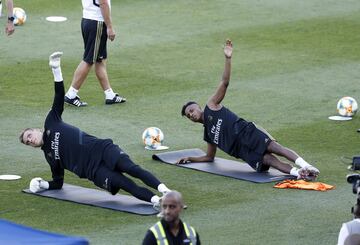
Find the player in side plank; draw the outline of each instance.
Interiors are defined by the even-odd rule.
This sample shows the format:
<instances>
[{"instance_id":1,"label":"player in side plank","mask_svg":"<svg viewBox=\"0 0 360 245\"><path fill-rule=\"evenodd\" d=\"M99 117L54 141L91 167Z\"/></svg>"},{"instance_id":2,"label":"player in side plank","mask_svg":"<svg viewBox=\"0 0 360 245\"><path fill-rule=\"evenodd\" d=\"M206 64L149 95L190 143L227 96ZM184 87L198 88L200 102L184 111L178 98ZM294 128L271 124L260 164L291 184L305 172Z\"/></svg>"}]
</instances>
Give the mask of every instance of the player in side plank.
<instances>
[{"instance_id":1,"label":"player in side plank","mask_svg":"<svg viewBox=\"0 0 360 245\"><path fill-rule=\"evenodd\" d=\"M184 164L190 162L210 162L214 160L217 148L219 148L230 155L243 160L249 164L252 168L258 172L266 171L272 167L284 173L293 175L300 179L311 180L315 180L319 174L319 170L307 162L292 150L283 146L274 140L272 136L252 122L249 122L239 117L224 106L221 103L225 96L229 84L231 71L231 62L233 47L231 40L227 40L224 48L225 62L225 66L222 79L215 92L208 100L203 111L197 102L191 101L187 102L182 108L181 114L196 123L200 123L204 125L204 139L207 143L207 152L205 156L197 157L187 157L179 159L178 164ZM276 155L284 157L301 168L293 167L292 165L277 158Z\"/></svg>"},{"instance_id":2,"label":"player in side plank","mask_svg":"<svg viewBox=\"0 0 360 245\"><path fill-rule=\"evenodd\" d=\"M66 123L62 120L62 115L64 104L64 87L60 64L61 52L56 52L51 55L49 64L52 69L54 77L55 94L52 107L46 118L44 125L44 130L36 128L28 128L23 131L20 136L20 141L24 144L39 148L43 151L46 159L50 166L52 174L52 181L46 181L40 178L34 178L30 184L30 191L36 192L48 189L61 189L64 181L64 168L70 171L82 178L86 178L94 182L95 185L108 191L114 195L121 189L131 194L139 199L153 203L155 208L159 207L160 197L156 195L149 189L139 186L124 174L125 173L141 180L147 185L155 189L164 194L170 191L166 186L157 179L154 175L132 162L129 156L117 145L115 145L111 139L100 139L94 136L88 134L73 126Z\"/></svg>"}]
</instances>

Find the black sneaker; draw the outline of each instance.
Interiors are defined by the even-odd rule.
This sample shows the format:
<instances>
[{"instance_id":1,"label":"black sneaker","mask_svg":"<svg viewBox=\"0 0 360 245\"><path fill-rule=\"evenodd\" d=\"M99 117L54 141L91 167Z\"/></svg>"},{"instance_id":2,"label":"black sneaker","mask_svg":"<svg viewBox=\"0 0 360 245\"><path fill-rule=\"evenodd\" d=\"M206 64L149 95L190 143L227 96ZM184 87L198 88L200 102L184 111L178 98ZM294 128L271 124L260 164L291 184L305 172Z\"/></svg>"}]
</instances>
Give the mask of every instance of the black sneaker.
<instances>
[{"instance_id":1,"label":"black sneaker","mask_svg":"<svg viewBox=\"0 0 360 245\"><path fill-rule=\"evenodd\" d=\"M105 100L105 104L111 104L122 103L126 102L126 98L124 98L120 96L118 95L120 94L115 94L114 98L112 99L107 99Z\"/></svg>"},{"instance_id":2,"label":"black sneaker","mask_svg":"<svg viewBox=\"0 0 360 245\"><path fill-rule=\"evenodd\" d=\"M81 101L79 96L74 97L76 98L71 99L66 96L65 96L64 100L67 104L72 105L78 107L83 107L88 105L86 104L88 103L84 102Z\"/></svg>"}]
</instances>

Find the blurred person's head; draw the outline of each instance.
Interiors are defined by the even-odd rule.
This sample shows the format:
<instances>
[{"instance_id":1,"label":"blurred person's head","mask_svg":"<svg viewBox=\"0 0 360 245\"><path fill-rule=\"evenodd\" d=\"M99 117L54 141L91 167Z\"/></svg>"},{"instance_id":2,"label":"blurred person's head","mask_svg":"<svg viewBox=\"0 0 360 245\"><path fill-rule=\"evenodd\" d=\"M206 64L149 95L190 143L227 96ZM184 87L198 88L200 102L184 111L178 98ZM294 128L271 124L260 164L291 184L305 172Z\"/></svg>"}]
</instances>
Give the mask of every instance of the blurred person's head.
<instances>
[{"instance_id":1,"label":"blurred person's head","mask_svg":"<svg viewBox=\"0 0 360 245\"><path fill-rule=\"evenodd\" d=\"M161 211L163 218L166 222L175 224L176 223L180 220L180 214L182 211L184 206L182 196L178 191L173 190L173 191L167 193L162 197L161 204Z\"/></svg>"}]
</instances>

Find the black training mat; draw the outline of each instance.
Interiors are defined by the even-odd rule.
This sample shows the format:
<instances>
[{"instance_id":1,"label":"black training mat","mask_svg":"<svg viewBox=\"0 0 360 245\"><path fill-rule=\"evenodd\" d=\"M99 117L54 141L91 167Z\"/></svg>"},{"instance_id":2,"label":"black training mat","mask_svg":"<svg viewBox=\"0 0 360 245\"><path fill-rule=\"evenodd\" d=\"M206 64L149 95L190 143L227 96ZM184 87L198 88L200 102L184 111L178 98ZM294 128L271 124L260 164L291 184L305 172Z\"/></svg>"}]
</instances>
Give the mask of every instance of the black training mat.
<instances>
[{"instance_id":1,"label":"black training mat","mask_svg":"<svg viewBox=\"0 0 360 245\"><path fill-rule=\"evenodd\" d=\"M252 169L248 164L240 162L216 157L213 162L190 163L177 165L175 164L180 158L185 157L194 156L196 157L205 155L205 152L199 149L186 149L184 150L154 154L152 157L155 160L174 165L186 168L193 169L201 171L218 175L225 176L257 183L263 183L281 181L287 179L293 179L294 176L285 174L275 169L270 168L269 172L259 173Z\"/></svg>"},{"instance_id":2,"label":"black training mat","mask_svg":"<svg viewBox=\"0 0 360 245\"><path fill-rule=\"evenodd\" d=\"M23 190L23 192L40 196L53 198L77 203L83 204L126 212L135 214L144 215L154 215L158 213L153 207L152 204L138 199L132 196L117 194L112 196L110 193L100 190L92 189L68 184L64 184L61 190L48 190L37 193L33 193L28 189Z\"/></svg>"}]
</instances>

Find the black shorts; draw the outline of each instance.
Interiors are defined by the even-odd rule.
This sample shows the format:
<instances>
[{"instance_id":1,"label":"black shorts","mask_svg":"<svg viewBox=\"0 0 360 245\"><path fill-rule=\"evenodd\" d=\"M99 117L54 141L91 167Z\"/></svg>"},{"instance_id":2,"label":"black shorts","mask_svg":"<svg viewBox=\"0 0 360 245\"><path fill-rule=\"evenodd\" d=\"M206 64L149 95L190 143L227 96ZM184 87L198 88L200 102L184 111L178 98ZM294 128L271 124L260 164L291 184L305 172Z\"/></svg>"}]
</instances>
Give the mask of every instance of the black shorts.
<instances>
[{"instance_id":1,"label":"black shorts","mask_svg":"<svg viewBox=\"0 0 360 245\"><path fill-rule=\"evenodd\" d=\"M243 131L239 136L237 140L234 148L234 152L233 156L240 158L250 165L252 168L258 172L263 172L269 170L269 166L263 164L263 158L266 152L267 152L267 148L271 141L274 140L272 136L262 128L258 127L253 123L249 123Z\"/></svg>"},{"instance_id":2,"label":"black shorts","mask_svg":"<svg viewBox=\"0 0 360 245\"><path fill-rule=\"evenodd\" d=\"M114 186L113 181L114 183L114 179L119 179L126 178L125 176L120 173L114 171L110 169L103 165L101 165L97 170L94 176L93 183L97 186L108 191L113 195L114 195L121 189L118 187Z\"/></svg>"},{"instance_id":3,"label":"black shorts","mask_svg":"<svg viewBox=\"0 0 360 245\"><path fill-rule=\"evenodd\" d=\"M114 195L121 189L129 190L133 186L133 181L124 175L123 176L122 172L126 172L133 167L137 166L132 161L129 157L118 145L113 144L106 148L103 153L102 160L94 175L93 181L95 185L110 192L110 193Z\"/></svg>"},{"instance_id":4,"label":"black shorts","mask_svg":"<svg viewBox=\"0 0 360 245\"><path fill-rule=\"evenodd\" d=\"M89 64L93 64L95 62L101 62L102 60L107 58L107 51L106 47L107 39L107 29L105 23L101 21L86 19L83 18L81 22L81 27L84 44L84 50L83 61Z\"/></svg>"},{"instance_id":5,"label":"black shorts","mask_svg":"<svg viewBox=\"0 0 360 245\"><path fill-rule=\"evenodd\" d=\"M102 155L102 160L101 164L105 165L111 170L116 170L118 165L119 165L119 162L123 162L125 166L131 166L135 164L130 160L130 159L128 155L117 145L115 144L111 144L111 145L105 148ZM118 169L122 172L126 172L126 171L122 169Z\"/></svg>"}]
</instances>

